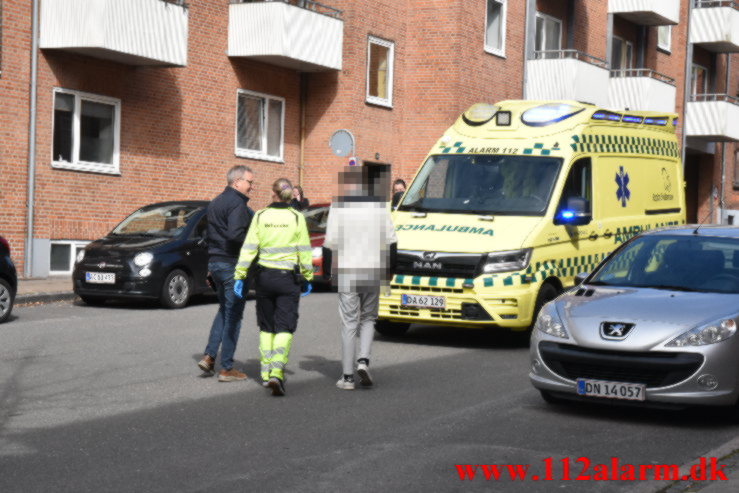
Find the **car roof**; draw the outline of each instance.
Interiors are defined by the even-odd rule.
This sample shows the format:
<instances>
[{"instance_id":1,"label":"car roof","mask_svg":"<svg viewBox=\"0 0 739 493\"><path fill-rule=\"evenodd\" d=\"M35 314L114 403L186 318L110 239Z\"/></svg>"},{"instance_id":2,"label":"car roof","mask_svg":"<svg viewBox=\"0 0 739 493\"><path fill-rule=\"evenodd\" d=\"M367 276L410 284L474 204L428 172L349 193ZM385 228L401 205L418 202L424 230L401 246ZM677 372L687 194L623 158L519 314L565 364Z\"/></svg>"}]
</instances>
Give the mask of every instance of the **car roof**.
<instances>
[{"instance_id":1,"label":"car roof","mask_svg":"<svg viewBox=\"0 0 739 493\"><path fill-rule=\"evenodd\" d=\"M644 235L665 235L688 236L720 237L725 238L739 238L739 227L722 225L700 225L694 224L692 225L687 225L671 227L645 232ZM695 233L697 228L697 235Z\"/></svg>"},{"instance_id":2,"label":"car roof","mask_svg":"<svg viewBox=\"0 0 739 493\"><path fill-rule=\"evenodd\" d=\"M183 200L179 201L171 201L148 204L140 208L150 208L166 206L177 205L189 206L200 207L206 207L209 203L209 201L201 200Z\"/></svg>"}]
</instances>

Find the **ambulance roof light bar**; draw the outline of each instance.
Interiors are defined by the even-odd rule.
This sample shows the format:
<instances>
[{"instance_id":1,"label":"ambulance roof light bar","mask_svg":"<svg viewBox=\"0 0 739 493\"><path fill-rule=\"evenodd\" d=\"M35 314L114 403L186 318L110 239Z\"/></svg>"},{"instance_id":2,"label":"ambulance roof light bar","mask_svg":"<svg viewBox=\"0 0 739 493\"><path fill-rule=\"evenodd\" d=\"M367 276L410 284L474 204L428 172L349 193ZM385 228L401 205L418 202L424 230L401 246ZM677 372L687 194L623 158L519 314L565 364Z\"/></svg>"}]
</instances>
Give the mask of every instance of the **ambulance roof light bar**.
<instances>
[{"instance_id":1,"label":"ambulance roof light bar","mask_svg":"<svg viewBox=\"0 0 739 493\"><path fill-rule=\"evenodd\" d=\"M580 107L564 103L549 103L525 110L521 116L522 122L529 126L546 126L557 123L583 111L585 108Z\"/></svg>"}]
</instances>

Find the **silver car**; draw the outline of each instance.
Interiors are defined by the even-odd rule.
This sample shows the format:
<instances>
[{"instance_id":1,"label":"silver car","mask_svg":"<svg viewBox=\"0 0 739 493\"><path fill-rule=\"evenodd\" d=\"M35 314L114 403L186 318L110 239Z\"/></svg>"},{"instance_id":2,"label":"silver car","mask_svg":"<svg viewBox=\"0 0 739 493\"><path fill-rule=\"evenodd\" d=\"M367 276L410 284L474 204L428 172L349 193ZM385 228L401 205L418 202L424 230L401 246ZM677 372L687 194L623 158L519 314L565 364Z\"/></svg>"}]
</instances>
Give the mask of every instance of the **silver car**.
<instances>
[{"instance_id":1,"label":"silver car","mask_svg":"<svg viewBox=\"0 0 739 493\"><path fill-rule=\"evenodd\" d=\"M563 398L605 402L619 400L661 405L731 405L736 403L739 392L739 337L735 334L739 321L739 227L699 227L692 226L645 233L630 240L615 251L579 285L543 307L535 324L531 339L530 352L531 363L530 380L548 402Z\"/></svg>"}]
</instances>

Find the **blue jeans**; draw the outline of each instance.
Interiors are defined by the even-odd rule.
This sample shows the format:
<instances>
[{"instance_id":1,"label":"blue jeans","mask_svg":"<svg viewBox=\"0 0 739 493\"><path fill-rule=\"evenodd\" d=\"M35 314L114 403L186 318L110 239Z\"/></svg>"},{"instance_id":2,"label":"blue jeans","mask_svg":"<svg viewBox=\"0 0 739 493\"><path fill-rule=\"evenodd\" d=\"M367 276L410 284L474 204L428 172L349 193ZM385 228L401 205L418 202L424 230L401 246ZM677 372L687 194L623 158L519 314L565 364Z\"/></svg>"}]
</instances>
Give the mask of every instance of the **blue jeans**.
<instances>
[{"instance_id":1,"label":"blue jeans","mask_svg":"<svg viewBox=\"0 0 739 493\"><path fill-rule=\"evenodd\" d=\"M221 347L221 364L224 370L231 370L233 366L233 359L240 331L247 293L245 288L242 298L237 297L233 290L235 282L234 277L235 263L225 262L209 262L208 267L216 286L219 303L219 309L212 323L208 343L204 353L215 359L220 345Z\"/></svg>"}]
</instances>

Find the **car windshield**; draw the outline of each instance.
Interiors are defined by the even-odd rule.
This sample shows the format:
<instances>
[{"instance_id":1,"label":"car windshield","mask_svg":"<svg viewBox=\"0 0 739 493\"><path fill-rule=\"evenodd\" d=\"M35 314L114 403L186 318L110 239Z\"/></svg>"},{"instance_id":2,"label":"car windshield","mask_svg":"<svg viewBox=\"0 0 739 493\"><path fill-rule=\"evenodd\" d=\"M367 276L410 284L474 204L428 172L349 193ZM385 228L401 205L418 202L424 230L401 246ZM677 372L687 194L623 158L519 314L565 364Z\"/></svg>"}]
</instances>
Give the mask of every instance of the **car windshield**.
<instances>
[{"instance_id":1,"label":"car windshield","mask_svg":"<svg viewBox=\"0 0 739 493\"><path fill-rule=\"evenodd\" d=\"M156 207L145 207L131 214L118 225L110 234L113 235L172 237L179 235L190 221L202 207L198 206L181 204L172 204Z\"/></svg>"},{"instance_id":2,"label":"car windshield","mask_svg":"<svg viewBox=\"0 0 739 493\"><path fill-rule=\"evenodd\" d=\"M329 208L328 206L315 206L303 211L306 221L306 223L309 233L320 234L325 234Z\"/></svg>"},{"instance_id":3,"label":"car windshield","mask_svg":"<svg viewBox=\"0 0 739 493\"><path fill-rule=\"evenodd\" d=\"M509 215L544 215L561 165L561 159L544 157L500 155L444 155L429 156L397 209L409 211L492 214Z\"/></svg>"},{"instance_id":4,"label":"car windshield","mask_svg":"<svg viewBox=\"0 0 739 493\"><path fill-rule=\"evenodd\" d=\"M646 235L634 239L608 259L588 282L597 285L609 285L623 287L638 287L671 290L725 293L739 294L739 239L692 235L688 236Z\"/></svg>"}]
</instances>

